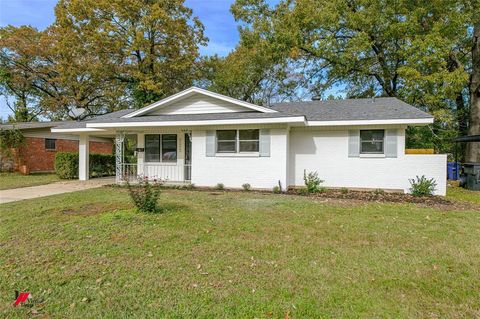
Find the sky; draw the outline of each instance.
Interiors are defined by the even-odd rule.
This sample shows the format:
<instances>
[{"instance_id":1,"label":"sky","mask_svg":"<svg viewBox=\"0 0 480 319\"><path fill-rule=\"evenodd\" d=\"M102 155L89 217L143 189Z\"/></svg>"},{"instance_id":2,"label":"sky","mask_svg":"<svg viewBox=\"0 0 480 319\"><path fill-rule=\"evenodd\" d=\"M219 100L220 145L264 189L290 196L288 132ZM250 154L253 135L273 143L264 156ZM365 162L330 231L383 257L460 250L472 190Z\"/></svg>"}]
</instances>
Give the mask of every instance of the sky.
<instances>
[{"instance_id":1,"label":"sky","mask_svg":"<svg viewBox=\"0 0 480 319\"><path fill-rule=\"evenodd\" d=\"M201 48L200 52L205 55L211 55L216 54L224 56L234 49L239 40L237 25L230 12L230 7L234 0L185 0L186 6L192 8L194 16L198 16L205 27L205 34L209 39L208 46ZM54 10L57 0L0 0L0 26L13 25L13 26L30 25L40 29L44 29L54 21ZM6 119L10 112L4 100L0 100L0 118Z\"/></svg>"}]
</instances>

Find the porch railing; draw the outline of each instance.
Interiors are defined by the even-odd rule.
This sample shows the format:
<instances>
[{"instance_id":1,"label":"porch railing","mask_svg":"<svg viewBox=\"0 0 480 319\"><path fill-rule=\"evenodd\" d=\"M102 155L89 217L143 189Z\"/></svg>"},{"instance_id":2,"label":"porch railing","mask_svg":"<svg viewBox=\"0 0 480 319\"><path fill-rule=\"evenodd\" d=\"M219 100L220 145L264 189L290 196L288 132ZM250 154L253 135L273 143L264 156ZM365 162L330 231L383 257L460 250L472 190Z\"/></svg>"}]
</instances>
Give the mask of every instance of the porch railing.
<instances>
[{"instance_id":1,"label":"porch railing","mask_svg":"<svg viewBox=\"0 0 480 319\"><path fill-rule=\"evenodd\" d=\"M150 180L154 180L168 182L189 182L191 174L191 164L180 164L174 163L170 164L166 163L120 163L120 181L136 181L140 178L147 178Z\"/></svg>"}]
</instances>

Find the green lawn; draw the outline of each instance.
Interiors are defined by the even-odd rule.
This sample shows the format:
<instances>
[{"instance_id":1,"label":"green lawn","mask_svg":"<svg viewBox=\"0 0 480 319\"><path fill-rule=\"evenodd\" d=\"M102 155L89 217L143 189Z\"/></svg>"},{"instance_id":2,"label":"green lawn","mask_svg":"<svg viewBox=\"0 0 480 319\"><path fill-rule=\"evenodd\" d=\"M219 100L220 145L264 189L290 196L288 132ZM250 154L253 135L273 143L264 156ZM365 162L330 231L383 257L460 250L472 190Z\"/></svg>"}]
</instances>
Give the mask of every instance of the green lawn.
<instances>
[{"instance_id":1,"label":"green lawn","mask_svg":"<svg viewBox=\"0 0 480 319\"><path fill-rule=\"evenodd\" d=\"M54 182L59 181L59 179L56 174L51 173L23 175L18 173L0 173L0 190L17 188L47 184Z\"/></svg>"},{"instance_id":2,"label":"green lawn","mask_svg":"<svg viewBox=\"0 0 480 319\"><path fill-rule=\"evenodd\" d=\"M104 188L0 205L0 318L27 317L32 309L10 307L15 290L30 291L39 304L33 309L50 318L286 318L317 318L471 318L480 316L480 210L458 211L450 209L435 209L406 204L362 203L279 195L231 192L224 193L168 190L161 195L164 214L151 215L136 213L132 208L124 189Z\"/></svg>"},{"instance_id":3,"label":"green lawn","mask_svg":"<svg viewBox=\"0 0 480 319\"><path fill-rule=\"evenodd\" d=\"M447 198L459 201L463 201L470 202L477 204L480 204L480 191L473 191L469 190L459 187L448 187L447 190Z\"/></svg>"}]
</instances>

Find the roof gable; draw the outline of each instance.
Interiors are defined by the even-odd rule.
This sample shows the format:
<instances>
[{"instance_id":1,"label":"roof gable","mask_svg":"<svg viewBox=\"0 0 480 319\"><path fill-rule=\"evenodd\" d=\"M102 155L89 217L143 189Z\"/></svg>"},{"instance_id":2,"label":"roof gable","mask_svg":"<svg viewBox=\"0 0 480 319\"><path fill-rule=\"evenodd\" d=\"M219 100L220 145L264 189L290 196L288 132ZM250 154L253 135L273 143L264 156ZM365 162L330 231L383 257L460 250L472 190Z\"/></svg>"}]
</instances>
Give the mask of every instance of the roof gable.
<instances>
[{"instance_id":1,"label":"roof gable","mask_svg":"<svg viewBox=\"0 0 480 319\"><path fill-rule=\"evenodd\" d=\"M164 115L187 114L229 113L244 112L277 113L272 109L252 104L196 87L192 87L188 89L154 103L136 111L124 115L123 118L130 118L147 115Z\"/></svg>"}]
</instances>

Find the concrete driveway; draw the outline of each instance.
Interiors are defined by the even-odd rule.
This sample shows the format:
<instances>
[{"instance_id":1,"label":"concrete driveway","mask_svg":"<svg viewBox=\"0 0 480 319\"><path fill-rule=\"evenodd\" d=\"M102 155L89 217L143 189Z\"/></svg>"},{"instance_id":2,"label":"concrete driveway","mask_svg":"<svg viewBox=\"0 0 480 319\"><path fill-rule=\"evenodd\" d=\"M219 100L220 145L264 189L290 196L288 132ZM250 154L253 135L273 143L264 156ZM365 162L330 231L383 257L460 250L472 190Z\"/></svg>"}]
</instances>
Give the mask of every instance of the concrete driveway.
<instances>
[{"instance_id":1,"label":"concrete driveway","mask_svg":"<svg viewBox=\"0 0 480 319\"><path fill-rule=\"evenodd\" d=\"M86 181L80 181L76 180L72 181L64 181L43 185L28 187L4 190L0 190L0 204L11 202L48 196L58 194L67 193L89 189L96 188L115 183L115 177L108 177L106 178L97 178Z\"/></svg>"}]
</instances>

